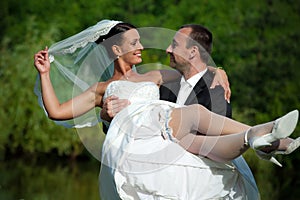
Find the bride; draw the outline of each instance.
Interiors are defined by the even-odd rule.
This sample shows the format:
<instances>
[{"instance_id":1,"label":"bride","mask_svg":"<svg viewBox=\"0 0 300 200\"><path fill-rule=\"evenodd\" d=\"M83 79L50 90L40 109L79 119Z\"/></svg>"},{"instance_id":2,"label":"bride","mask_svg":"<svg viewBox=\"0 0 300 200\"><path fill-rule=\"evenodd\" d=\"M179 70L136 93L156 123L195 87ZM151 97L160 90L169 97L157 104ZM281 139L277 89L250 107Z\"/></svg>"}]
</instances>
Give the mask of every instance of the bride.
<instances>
[{"instance_id":1,"label":"bride","mask_svg":"<svg viewBox=\"0 0 300 200\"><path fill-rule=\"evenodd\" d=\"M96 107L101 107L104 100L109 96L113 95L130 100L131 104L116 115L112 121L103 146L101 161L102 165L100 173L100 190L102 199L217 199L221 198L230 199L250 199L257 194L251 193L251 186L244 177L240 175L230 161L251 148L255 150L259 157L279 164L272 155L278 153L289 154L299 146L299 139L294 140L288 137L293 132L298 120L298 110L293 111L275 121L252 127L213 113L199 105L194 105L183 107L173 103L159 100L159 86L163 83L173 80L179 76L178 72L167 70L158 70L140 74L132 70L133 66L142 62L141 55L143 49L137 29L132 25L116 21L105 20L51 47L49 57L47 48L36 53L34 64L39 73L41 89L42 102L49 118L60 121L78 118ZM76 96L61 103L53 86L50 74L50 61L59 68L62 73L84 92L76 92ZM106 52L114 62L114 66L101 71L95 63L104 62L106 58ZM77 76L72 73L69 66L81 66L81 76ZM207 135L195 135L191 133L196 130ZM85 123L90 120L89 116L81 120ZM91 71L87 66L95 66ZM68 88L63 88L63 96ZM83 127L82 123L74 126ZM64 58L59 61L59 55Z\"/></svg>"}]
</instances>

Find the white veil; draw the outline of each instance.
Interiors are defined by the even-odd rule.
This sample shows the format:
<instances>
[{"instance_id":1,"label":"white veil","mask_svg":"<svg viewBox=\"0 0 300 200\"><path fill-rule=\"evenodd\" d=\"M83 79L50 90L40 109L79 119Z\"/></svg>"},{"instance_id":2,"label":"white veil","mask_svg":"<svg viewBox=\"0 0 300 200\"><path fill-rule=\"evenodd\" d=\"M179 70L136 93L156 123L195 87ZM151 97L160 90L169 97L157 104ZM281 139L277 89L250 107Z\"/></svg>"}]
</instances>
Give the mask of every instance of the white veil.
<instances>
[{"instance_id":1,"label":"white veil","mask_svg":"<svg viewBox=\"0 0 300 200\"><path fill-rule=\"evenodd\" d=\"M100 44L95 43L100 37L105 35L116 25L122 21L102 20L95 25L90 27L75 35L52 45L49 49L49 57L51 64L51 81L55 90L55 92L60 102L66 101L78 95L87 89L96 82L108 80L112 76L114 68L113 64L113 60L108 57L105 47ZM72 120L62 121L54 121L58 124L69 128L73 127L75 128L90 127L95 125L101 121L99 114L100 108L96 108L79 117ZM39 105L43 108L47 116L47 113L43 104L40 86L40 79L38 75L34 90L38 98Z\"/></svg>"}]
</instances>

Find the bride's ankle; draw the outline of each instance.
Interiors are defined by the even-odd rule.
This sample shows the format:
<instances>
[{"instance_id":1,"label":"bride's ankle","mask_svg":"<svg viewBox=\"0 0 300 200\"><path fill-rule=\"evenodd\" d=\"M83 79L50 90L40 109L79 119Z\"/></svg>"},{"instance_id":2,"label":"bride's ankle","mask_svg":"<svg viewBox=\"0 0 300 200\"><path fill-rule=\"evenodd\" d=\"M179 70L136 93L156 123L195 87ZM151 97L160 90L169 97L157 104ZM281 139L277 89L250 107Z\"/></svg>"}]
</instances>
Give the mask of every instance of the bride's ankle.
<instances>
[{"instance_id":1,"label":"bride's ankle","mask_svg":"<svg viewBox=\"0 0 300 200\"><path fill-rule=\"evenodd\" d=\"M252 127L249 129L248 130L249 134L248 132L248 140L252 137L258 137L271 133L272 130L274 126L275 121L270 121L272 122L268 122L263 124L256 125Z\"/></svg>"},{"instance_id":2,"label":"bride's ankle","mask_svg":"<svg viewBox=\"0 0 300 200\"><path fill-rule=\"evenodd\" d=\"M269 123L258 125L255 126L250 128L246 131L245 130L244 140L244 144L253 148L253 144L254 140L263 136L267 134L269 134L272 129L273 125L273 122L269 122ZM267 145L268 146L272 144L265 143L260 145L265 146Z\"/></svg>"},{"instance_id":3,"label":"bride's ankle","mask_svg":"<svg viewBox=\"0 0 300 200\"><path fill-rule=\"evenodd\" d=\"M259 137L263 135L261 132L259 132L257 128L253 127L249 128L246 132L245 130L244 141L244 142L246 145L250 142L251 144L251 140L256 137Z\"/></svg>"},{"instance_id":4,"label":"bride's ankle","mask_svg":"<svg viewBox=\"0 0 300 200\"><path fill-rule=\"evenodd\" d=\"M244 137L244 145L249 146L251 146L252 141L254 137L256 137L254 133L253 127L249 128L246 132L245 130Z\"/></svg>"}]
</instances>

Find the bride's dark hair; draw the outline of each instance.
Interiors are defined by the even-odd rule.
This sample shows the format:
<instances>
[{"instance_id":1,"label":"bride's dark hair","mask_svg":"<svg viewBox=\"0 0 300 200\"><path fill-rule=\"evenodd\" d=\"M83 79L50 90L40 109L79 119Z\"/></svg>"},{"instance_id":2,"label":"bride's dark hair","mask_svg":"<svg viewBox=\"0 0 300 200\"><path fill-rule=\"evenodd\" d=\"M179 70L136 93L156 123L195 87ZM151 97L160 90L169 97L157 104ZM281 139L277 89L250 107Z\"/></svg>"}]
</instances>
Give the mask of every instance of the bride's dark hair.
<instances>
[{"instance_id":1,"label":"bride's dark hair","mask_svg":"<svg viewBox=\"0 0 300 200\"><path fill-rule=\"evenodd\" d=\"M123 22L119 23L112 28L111 29L106 35L100 36L98 40L95 41L95 43L99 44L101 43L106 49L110 58L114 59L116 57L111 48L114 45L121 45L123 41L123 33L131 29L135 29L137 28L133 25L129 23L126 23Z\"/></svg>"}]
</instances>

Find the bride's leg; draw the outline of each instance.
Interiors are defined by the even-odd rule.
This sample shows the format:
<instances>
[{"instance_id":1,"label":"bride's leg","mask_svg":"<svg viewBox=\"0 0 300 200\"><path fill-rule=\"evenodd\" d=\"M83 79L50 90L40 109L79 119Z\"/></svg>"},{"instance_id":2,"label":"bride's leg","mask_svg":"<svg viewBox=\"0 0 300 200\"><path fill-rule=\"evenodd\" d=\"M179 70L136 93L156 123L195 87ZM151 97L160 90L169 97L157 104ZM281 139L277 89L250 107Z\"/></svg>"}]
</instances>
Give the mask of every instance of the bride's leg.
<instances>
[{"instance_id":1,"label":"bride's leg","mask_svg":"<svg viewBox=\"0 0 300 200\"><path fill-rule=\"evenodd\" d=\"M270 122L252 127L219 115L213 113L209 111L201 105L193 105L186 107L172 110L170 117L171 117L168 124L172 131L173 136L180 140L180 144L186 148L190 152L210 157L212 159L222 161L230 160L240 155L249 148L245 143L251 142L252 148L256 149L265 146L271 145L271 150L281 150L277 145L271 144L278 142L278 139L282 139L290 135L296 126L298 119L298 111L295 110L278 119L274 122ZM293 142L290 141L287 147L288 152L283 152L286 154L295 150L300 144L300 139L298 139ZM193 135L193 130L197 130L202 133L206 133L206 135Z\"/></svg>"},{"instance_id":2,"label":"bride's leg","mask_svg":"<svg viewBox=\"0 0 300 200\"><path fill-rule=\"evenodd\" d=\"M171 118L169 124L173 132L173 136L180 140L183 137L188 133L192 133L196 131L200 132L202 134L210 136L215 136L233 134L242 132L248 130L250 126L231 119L211 112L204 107L200 105L194 104L196 105L192 105L185 107L172 109L174 110L171 113ZM264 133L272 131L273 123L271 122L266 124L261 127L255 126Z\"/></svg>"},{"instance_id":3,"label":"bride's leg","mask_svg":"<svg viewBox=\"0 0 300 200\"><path fill-rule=\"evenodd\" d=\"M244 143L251 138L253 138L269 133L268 128L270 126L270 122L252 127L248 130L240 133L231 134L227 135L216 136L196 135L189 133L179 140L179 144L188 151L194 154L205 156L213 160L221 162L232 160L241 155L247 150L249 149L249 145ZM276 140L269 148L262 151L286 150L287 146L294 140L290 139L282 139L280 140Z\"/></svg>"},{"instance_id":4,"label":"bride's leg","mask_svg":"<svg viewBox=\"0 0 300 200\"><path fill-rule=\"evenodd\" d=\"M188 134L181 139L179 143L183 148L192 153L197 155L201 155L209 158L218 162L224 162L232 160L244 153L250 147L247 145L245 145L244 138L245 134L243 131L242 133L220 136L208 136L200 135Z\"/></svg>"},{"instance_id":5,"label":"bride's leg","mask_svg":"<svg viewBox=\"0 0 300 200\"><path fill-rule=\"evenodd\" d=\"M192 153L206 156L217 161L226 161L234 159L246 151L249 147L245 143L245 132L248 131L248 138L260 136L270 132L273 126L273 122L271 122L255 126L251 128L250 126L211 112L201 105L191 105L191 106L175 109L171 113L169 125L172 130L173 136L180 140L179 144ZM191 134L195 129L202 133L207 135L197 135Z\"/></svg>"}]
</instances>

